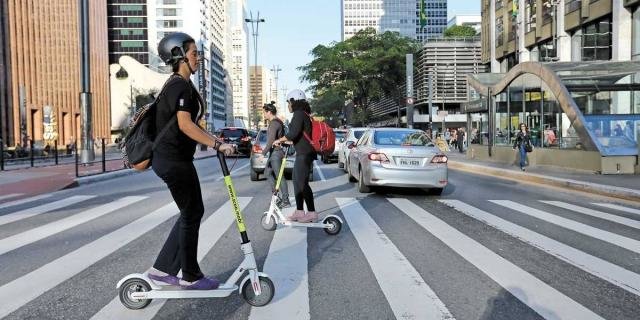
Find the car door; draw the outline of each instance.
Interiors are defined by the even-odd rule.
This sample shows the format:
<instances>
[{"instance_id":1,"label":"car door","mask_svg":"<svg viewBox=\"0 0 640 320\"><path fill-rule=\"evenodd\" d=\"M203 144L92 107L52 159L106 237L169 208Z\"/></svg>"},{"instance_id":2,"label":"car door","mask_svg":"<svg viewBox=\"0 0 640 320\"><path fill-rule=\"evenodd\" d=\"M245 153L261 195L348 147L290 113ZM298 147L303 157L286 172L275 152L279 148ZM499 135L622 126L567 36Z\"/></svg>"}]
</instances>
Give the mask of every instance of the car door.
<instances>
[{"instance_id":1,"label":"car door","mask_svg":"<svg viewBox=\"0 0 640 320\"><path fill-rule=\"evenodd\" d=\"M349 160L350 172L357 178L357 172L361 157L361 149L365 144L369 137L370 131L368 131L364 134L363 134L349 154Z\"/></svg>"}]
</instances>

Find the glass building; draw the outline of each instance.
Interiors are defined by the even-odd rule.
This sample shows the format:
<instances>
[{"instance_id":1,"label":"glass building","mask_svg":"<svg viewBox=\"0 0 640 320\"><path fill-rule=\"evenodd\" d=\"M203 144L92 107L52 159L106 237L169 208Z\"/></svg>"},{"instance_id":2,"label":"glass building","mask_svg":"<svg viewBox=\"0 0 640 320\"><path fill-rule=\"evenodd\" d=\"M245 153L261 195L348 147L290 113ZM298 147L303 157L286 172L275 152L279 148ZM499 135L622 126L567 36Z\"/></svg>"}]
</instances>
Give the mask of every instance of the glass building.
<instances>
[{"instance_id":1,"label":"glass building","mask_svg":"<svg viewBox=\"0 0 640 320\"><path fill-rule=\"evenodd\" d=\"M147 22L147 0L107 0L108 28L109 50L109 64L118 63L120 56L127 55L132 57L144 65L149 65L148 33Z\"/></svg>"},{"instance_id":2,"label":"glass building","mask_svg":"<svg viewBox=\"0 0 640 320\"><path fill-rule=\"evenodd\" d=\"M403 35L421 41L427 39L437 37L441 37L447 25L447 0L425 0L427 19L427 24L423 27L420 26L420 4L421 0L342 0L341 6L342 18L342 40L348 39L360 30L370 27L375 28L378 32L393 31L397 32Z\"/></svg>"},{"instance_id":3,"label":"glass building","mask_svg":"<svg viewBox=\"0 0 640 320\"><path fill-rule=\"evenodd\" d=\"M471 147L485 145L489 157L513 159L512 148L520 123L526 123L530 130L533 144L537 149L531 156L536 164L545 164L591 170L606 173L632 173L637 165L638 145L640 134L640 61L629 61L615 62L604 61L600 62L564 62L552 63L526 62L517 65L504 75L499 73L468 75L469 103L464 107L469 116L469 140ZM481 158L485 153L483 148L474 148Z\"/></svg>"}]
</instances>

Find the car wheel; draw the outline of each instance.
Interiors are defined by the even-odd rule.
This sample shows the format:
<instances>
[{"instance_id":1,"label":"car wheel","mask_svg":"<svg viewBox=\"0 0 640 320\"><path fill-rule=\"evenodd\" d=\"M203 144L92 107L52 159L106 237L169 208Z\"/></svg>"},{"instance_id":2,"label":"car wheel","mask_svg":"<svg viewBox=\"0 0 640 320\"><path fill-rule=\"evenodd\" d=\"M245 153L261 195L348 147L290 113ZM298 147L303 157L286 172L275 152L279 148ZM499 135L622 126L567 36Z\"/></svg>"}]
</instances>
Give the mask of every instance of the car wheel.
<instances>
[{"instance_id":1,"label":"car wheel","mask_svg":"<svg viewBox=\"0 0 640 320\"><path fill-rule=\"evenodd\" d=\"M250 177L251 181L258 181L259 179L259 173L254 170L251 170L250 173Z\"/></svg>"},{"instance_id":2,"label":"car wheel","mask_svg":"<svg viewBox=\"0 0 640 320\"><path fill-rule=\"evenodd\" d=\"M349 165L347 161L345 159L345 163L343 165L343 171L346 173L348 173L348 167Z\"/></svg>"},{"instance_id":3,"label":"car wheel","mask_svg":"<svg viewBox=\"0 0 640 320\"><path fill-rule=\"evenodd\" d=\"M338 168L344 168L344 163L343 163L339 161L338 162Z\"/></svg>"},{"instance_id":4,"label":"car wheel","mask_svg":"<svg viewBox=\"0 0 640 320\"><path fill-rule=\"evenodd\" d=\"M359 192L362 193L369 193L371 192L371 188L365 184L364 179L364 175L362 170L359 170L358 189Z\"/></svg>"},{"instance_id":5,"label":"car wheel","mask_svg":"<svg viewBox=\"0 0 640 320\"><path fill-rule=\"evenodd\" d=\"M443 194L444 188L433 188L429 190L431 194L439 196Z\"/></svg>"},{"instance_id":6,"label":"car wheel","mask_svg":"<svg viewBox=\"0 0 640 320\"><path fill-rule=\"evenodd\" d=\"M350 183L356 182L356 181L355 177L351 174L350 170L351 169L347 167L346 172L347 172L348 182L352 182Z\"/></svg>"}]
</instances>

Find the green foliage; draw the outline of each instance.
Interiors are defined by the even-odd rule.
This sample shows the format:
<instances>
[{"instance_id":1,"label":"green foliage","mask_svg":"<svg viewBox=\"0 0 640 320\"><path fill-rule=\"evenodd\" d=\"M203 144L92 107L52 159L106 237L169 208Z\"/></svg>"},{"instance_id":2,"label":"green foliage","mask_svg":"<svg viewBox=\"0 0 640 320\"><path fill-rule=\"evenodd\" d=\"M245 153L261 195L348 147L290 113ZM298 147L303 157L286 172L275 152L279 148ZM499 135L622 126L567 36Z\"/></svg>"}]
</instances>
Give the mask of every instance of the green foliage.
<instances>
[{"instance_id":1,"label":"green foliage","mask_svg":"<svg viewBox=\"0 0 640 320\"><path fill-rule=\"evenodd\" d=\"M370 100L379 98L384 95L391 95L396 96L400 94L399 89L405 78L405 54L414 53L419 49L419 43L394 32L386 32L379 34L372 28L366 28L347 40L340 42L335 42L328 46L318 45L311 52L313 59L310 63L298 68L304 73L300 80L312 82L311 90L316 98L323 99L324 94L338 95L353 102L359 108L367 109ZM341 107L343 104L335 105Z\"/></svg>"},{"instance_id":2,"label":"green foliage","mask_svg":"<svg viewBox=\"0 0 640 320\"><path fill-rule=\"evenodd\" d=\"M473 27L466 25L462 25L460 26L456 25L446 29L444 32L444 36L447 37L462 37L460 38L468 37L472 37L476 35L476 31Z\"/></svg>"},{"instance_id":3,"label":"green foliage","mask_svg":"<svg viewBox=\"0 0 640 320\"><path fill-rule=\"evenodd\" d=\"M334 127L341 125L342 115L345 99L344 95L333 89L329 89L313 99L310 102L313 107L314 114L324 117L326 122L327 122Z\"/></svg>"}]
</instances>

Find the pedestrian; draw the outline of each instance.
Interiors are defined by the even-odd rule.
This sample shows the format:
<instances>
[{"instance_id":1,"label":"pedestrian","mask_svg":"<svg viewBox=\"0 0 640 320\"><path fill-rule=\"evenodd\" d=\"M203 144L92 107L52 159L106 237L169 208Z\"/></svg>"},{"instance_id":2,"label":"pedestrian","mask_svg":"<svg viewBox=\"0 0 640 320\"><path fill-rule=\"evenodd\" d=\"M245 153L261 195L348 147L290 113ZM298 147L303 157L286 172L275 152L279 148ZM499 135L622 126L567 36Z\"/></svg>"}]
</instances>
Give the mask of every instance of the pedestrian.
<instances>
[{"instance_id":1,"label":"pedestrian","mask_svg":"<svg viewBox=\"0 0 640 320\"><path fill-rule=\"evenodd\" d=\"M526 156L527 152L531 152L532 148L530 136L528 128L526 124L520 122L520 130L517 134L513 147L514 150L518 150L520 158L520 167L522 171L525 171L525 166Z\"/></svg>"},{"instance_id":2,"label":"pedestrian","mask_svg":"<svg viewBox=\"0 0 640 320\"><path fill-rule=\"evenodd\" d=\"M444 133L444 137L446 142L449 147L451 146L450 143L451 137L451 133L448 129L444 128L443 127Z\"/></svg>"},{"instance_id":3,"label":"pedestrian","mask_svg":"<svg viewBox=\"0 0 640 320\"><path fill-rule=\"evenodd\" d=\"M624 135L627 139L631 141L635 141L633 126L633 122L629 120L627 120L625 126L624 131Z\"/></svg>"},{"instance_id":4,"label":"pedestrian","mask_svg":"<svg viewBox=\"0 0 640 320\"><path fill-rule=\"evenodd\" d=\"M287 141L292 141L295 147L296 153L293 176L294 194L296 202L296 209L293 214L288 217L289 220L301 222L313 222L317 219L318 215L315 211L313 192L309 184L309 174L313 162L317 156L308 138L311 137L312 129L312 124L310 115L311 109L302 90L296 89L287 94L287 101L289 109L293 116L289 126L289 132L282 137L276 140L273 145L277 146ZM305 215L304 204L306 204L308 212Z\"/></svg>"},{"instance_id":5,"label":"pedestrian","mask_svg":"<svg viewBox=\"0 0 640 320\"><path fill-rule=\"evenodd\" d=\"M218 280L204 276L199 267L197 256L199 231L201 219L204 213L204 207L198 175L193 164L193 158L197 143L204 144L227 154L231 154L234 148L230 145L219 142L217 138L196 125L204 114L204 107L200 95L189 78L197 71L199 59L195 40L185 33L178 32L165 36L158 45L158 54L166 64L172 67L173 73L165 85L164 90L158 101L155 119L156 128L166 128L166 132L159 141L154 141L157 145L153 152L152 170L166 183L174 200L180 211L180 215L169 234L153 266L148 272L148 276L153 280L193 290L212 290L219 286ZM176 276L181 269L182 279Z\"/></svg>"},{"instance_id":6,"label":"pedestrian","mask_svg":"<svg viewBox=\"0 0 640 320\"><path fill-rule=\"evenodd\" d=\"M273 102L272 103L263 105L263 118L269 121L267 132L267 141L266 146L262 152L263 157L264 156L268 158L265 170L265 174L271 185L272 193L279 187L279 199L277 202L278 207L283 208L291 206L289 199L288 187L286 181L281 181L280 186L276 186L277 178L282 165L282 161L286 155L282 146L273 146L273 142L278 139L283 137L285 133L285 129L283 121L277 116L277 110Z\"/></svg>"},{"instance_id":7,"label":"pedestrian","mask_svg":"<svg viewBox=\"0 0 640 320\"><path fill-rule=\"evenodd\" d=\"M464 143L466 139L465 138L465 133L464 128L459 128L457 136L457 146L460 154L464 152Z\"/></svg>"},{"instance_id":8,"label":"pedestrian","mask_svg":"<svg viewBox=\"0 0 640 320\"><path fill-rule=\"evenodd\" d=\"M622 128L620 124L618 123L615 128L614 131L614 136L615 136L619 137L624 135L623 129Z\"/></svg>"}]
</instances>

